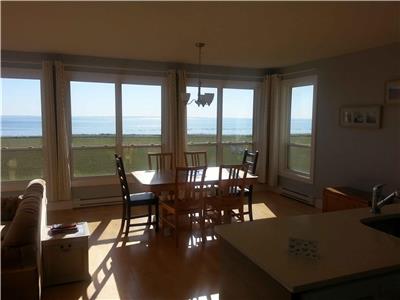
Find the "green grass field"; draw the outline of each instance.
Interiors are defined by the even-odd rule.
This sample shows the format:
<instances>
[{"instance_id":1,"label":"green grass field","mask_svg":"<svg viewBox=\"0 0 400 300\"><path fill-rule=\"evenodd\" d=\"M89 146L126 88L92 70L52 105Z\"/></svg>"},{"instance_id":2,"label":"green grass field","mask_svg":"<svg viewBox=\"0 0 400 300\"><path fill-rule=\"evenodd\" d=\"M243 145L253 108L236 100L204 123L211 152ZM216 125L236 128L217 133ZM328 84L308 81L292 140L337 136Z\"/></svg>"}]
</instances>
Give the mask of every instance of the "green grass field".
<instances>
[{"instance_id":1,"label":"green grass field","mask_svg":"<svg viewBox=\"0 0 400 300\"><path fill-rule=\"evenodd\" d=\"M30 179L43 176L43 155L41 149L33 149L42 146L42 137L4 137L0 139L2 144L1 175L1 181ZM72 165L74 177L105 175L115 174L115 164L113 158L116 149L100 148L74 148L84 146L88 147L95 146L115 146L115 135L80 135L72 137L72 155L73 161ZM123 145L149 145L145 147L124 147L123 155L126 171L144 169L148 168L147 152L161 152L161 135L123 136ZM223 136L223 143L244 142L249 143L242 145L233 145L227 144L223 145L223 159L225 164L233 164L241 162L244 149L251 147L252 136ZM188 135L188 151L207 151L208 163L211 167L216 165L216 145L192 145L199 143L216 143L216 137L209 135ZM309 148L292 147L289 152L289 166L297 171L308 172L310 163ZM311 140L310 135L296 135L291 137L291 142L310 146ZM5 148L23 148L18 150L4 149Z\"/></svg>"}]
</instances>

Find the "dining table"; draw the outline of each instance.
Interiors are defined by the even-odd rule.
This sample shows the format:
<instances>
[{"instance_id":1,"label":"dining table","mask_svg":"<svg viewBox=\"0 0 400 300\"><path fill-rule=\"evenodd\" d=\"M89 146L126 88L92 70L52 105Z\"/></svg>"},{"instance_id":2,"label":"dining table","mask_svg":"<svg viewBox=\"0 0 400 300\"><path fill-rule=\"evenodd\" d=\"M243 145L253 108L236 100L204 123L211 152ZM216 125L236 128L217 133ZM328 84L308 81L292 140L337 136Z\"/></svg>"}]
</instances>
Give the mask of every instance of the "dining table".
<instances>
[{"instance_id":1,"label":"dining table","mask_svg":"<svg viewBox=\"0 0 400 300\"><path fill-rule=\"evenodd\" d=\"M144 190L152 192L159 196L162 192L173 190L175 183L175 170L139 170L131 172L132 175L141 186ZM219 180L219 173L220 167L207 167L206 172L204 184L209 185L217 184ZM244 184L249 185L253 184L257 182L258 177L259 176L247 173L247 175L244 179ZM225 180L229 178L229 173L226 169L222 169L221 180Z\"/></svg>"}]
</instances>

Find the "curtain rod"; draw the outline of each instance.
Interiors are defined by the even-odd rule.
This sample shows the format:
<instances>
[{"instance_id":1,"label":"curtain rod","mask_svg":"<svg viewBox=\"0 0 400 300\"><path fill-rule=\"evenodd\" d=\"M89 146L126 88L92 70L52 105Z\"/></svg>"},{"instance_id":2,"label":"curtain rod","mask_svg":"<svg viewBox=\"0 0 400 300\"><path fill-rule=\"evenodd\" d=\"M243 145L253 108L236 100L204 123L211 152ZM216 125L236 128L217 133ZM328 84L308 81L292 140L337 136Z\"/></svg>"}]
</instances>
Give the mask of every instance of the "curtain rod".
<instances>
[{"instance_id":1,"label":"curtain rod","mask_svg":"<svg viewBox=\"0 0 400 300\"><path fill-rule=\"evenodd\" d=\"M265 77L262 75L242 75L238 74L220 73L206 73L202 72L201 75L213 77L231 77L247 79L262 79ZM198 76L199 73L197 72L186 72L187 75L194 76Z\"/></svg>"},{"instance_id":2,"label":"curtain rod","mask_svg":"<svg viewBox=\"0 0 400 300\"><path fill-rule=\"evenodd\" d=\"M298 71L296 71L285 73L278 73L280 77L281 76L287 76L299 74L311 72L317 71L316 70L315 68L311 68L311 69L302 70Z\"/></svg>"},{"instance_id":3,"label":"curtain rod","mask_svg":"<svg viewBox=\"0 0 400 300\"><path fill-rule=\"evenodd\" d=\"M1 63L8 64L6 63L13 64L21 64L19 65L25 64L40 65L40 66L42 65L42 61L36 61L20 60L11 60L3 59L2 57Z\"/></svg>"},{"instance_id":4,"label":"curtain rod","mask_svg":"<svg viewBox=\"0 0 400 300\"><path fill-rule=\"evenodd\" d=\"M61 60L60 60L64 65L64 67L79 70L77 69L82 69L82 71L86 71L84 69L90 70L94 70L125 71L136 72L149 74L154 73L166 73L172 69L180 69L180 66L172 66L167 69L151 69L130 67L108 66L91 65L72 63L65 63ZM246 75L234 74L228 72L224 73L218 73L202 72L201 74L205 76L216 77L227 77L241 79L254 80L262 80L264 77L264 75L252 75L250 74ZM16 60L9 60L5 59L7 60L2 60L1 64L12 64L24 66L29 65L41 66L43 61L57 61L57 59L43 59L42 61ZM187 75L192 76L198 76L199 72L186 72ZM281 75L286 75L285 73Z\"/></svg>"},{"instance_id":5,"label":"curtain rod","mask_svg":"<svg viewBox=\"0 0 400 300\"><path fill-rule=\"evenodd\" d=\"M92 65L76 64L64 63L64 67L69 68L84 69L99 70L120 71L129 71L133 72L150 73L167 73L168 71L169 70L165 70L157 69L159 70L153 69L144 69L131 67L122 67L114 66L116 67L98 66Z\"/></svg>"}]
</instances>

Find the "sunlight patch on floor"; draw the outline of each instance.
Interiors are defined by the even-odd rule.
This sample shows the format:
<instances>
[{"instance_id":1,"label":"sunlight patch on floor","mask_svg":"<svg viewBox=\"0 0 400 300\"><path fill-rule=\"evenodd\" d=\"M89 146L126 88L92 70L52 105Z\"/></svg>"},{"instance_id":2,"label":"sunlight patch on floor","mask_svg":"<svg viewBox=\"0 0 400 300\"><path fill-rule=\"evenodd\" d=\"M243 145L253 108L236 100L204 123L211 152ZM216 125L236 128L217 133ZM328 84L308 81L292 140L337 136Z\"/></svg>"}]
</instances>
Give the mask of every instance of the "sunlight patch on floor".
<instances>
[{"instance_id":1,"label":"sunlight patch on floor","mask_svg":"<svg viewBox=\"0 0 400 300\"><path fill-rule=\"evenodd\" d=\"M276 216L270 208L264 203L253 203L253 218L256 219L260 219L276 217ZM245 208L245 212L247 209L248 208Z\"/></svg>"},{"instance_id":2,"label":"sunlight patch on floor","mask_svg":"<svg viewBox=\"0 0 400 300\"><path fill-rule=\"evenodd\" d=\"M214 293L216 294L207 295L191 298L187 299L190 300L219 300L219 293Z\"/></svg>"},{"instance_id":3,"label":"sunlight patch on floor","mask_svg":"<svg viewBox=\"0 0 400 300\"><path fill-rule=\"evenodd\" d=\"M89 297L85 299L115 299L116 299L116 293L114 292L118 291L116 282L113 274L111 273L106 277L104 278L100 281L95 282L97 283L92 282L86 289L86 295ZM84 299L84 298L81 297L80 299Z\"/></svg>"},{"instance_id":4,"label":"sunlight patch on floor","mask_svg":"<svg viewBox=\"0 0 400 300\"><path fill-rule=\"evenodd\" d=\"M137 245L141 243L141 241L120 241L119 243L118 241L117 248L124 247L128 246Z\"/></svg>"},{"instance_id":5,"label":"sunlight patch on floor","mask_svg":"<svg viewBox=\"0 0 400 300\"><path fill-rule=\"evenodd\" d=\"M100 225L101 221L94 221L92 222L88 222L88 226L91 234L92 233L93 233L99 225Z\"/></svg>"}]
</instances>

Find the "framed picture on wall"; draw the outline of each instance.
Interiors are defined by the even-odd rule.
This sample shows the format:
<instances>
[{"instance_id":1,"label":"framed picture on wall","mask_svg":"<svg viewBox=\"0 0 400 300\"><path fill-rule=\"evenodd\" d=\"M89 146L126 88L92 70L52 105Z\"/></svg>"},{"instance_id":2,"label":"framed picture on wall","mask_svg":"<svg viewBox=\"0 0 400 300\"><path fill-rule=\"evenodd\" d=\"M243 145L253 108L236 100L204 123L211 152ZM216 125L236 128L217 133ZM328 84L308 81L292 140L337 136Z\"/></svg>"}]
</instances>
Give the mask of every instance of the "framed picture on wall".
<instances>
[{"instance_id":1,"label":"framed picture on wall","mask_svg":"<svg viewBox=\"0 0 400 300\"><path fill-rule=\"evenodd\" d=\"M340 125L344 127L369 128L373 129L374 128L380 128L381 124L381 105L369 105L367 106L345 106L340 109Z\"/></svg>"},{"instance_id":2,"label":"framed picture on wall","mask_svg":"<svg viewBox=\"0 0 400 300\"><path fill-rule=\"evenodd\" d=\"M400 79L398 80L387 81L385 85L385 103L388 104L400 104Z\"/></svg>"}]
</instances>

